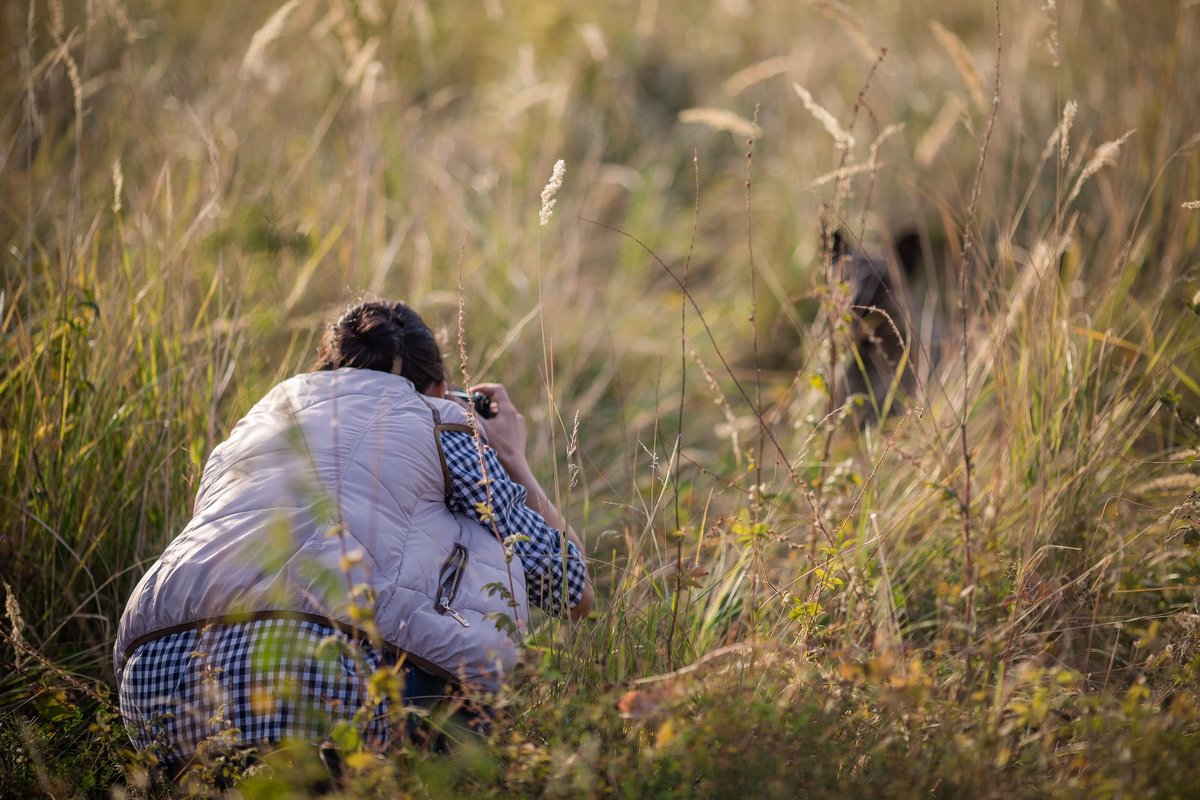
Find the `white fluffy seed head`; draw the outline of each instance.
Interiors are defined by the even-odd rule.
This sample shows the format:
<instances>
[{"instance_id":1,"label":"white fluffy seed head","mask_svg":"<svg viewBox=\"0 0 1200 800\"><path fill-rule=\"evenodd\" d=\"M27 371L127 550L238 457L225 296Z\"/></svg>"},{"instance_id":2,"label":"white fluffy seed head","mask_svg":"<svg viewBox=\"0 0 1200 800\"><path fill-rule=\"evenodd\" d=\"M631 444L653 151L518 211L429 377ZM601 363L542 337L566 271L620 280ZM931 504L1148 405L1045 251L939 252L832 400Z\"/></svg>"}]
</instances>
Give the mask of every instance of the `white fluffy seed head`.
<instances>
[{"instance_id":1,"label":"white fluffy seed head","mask_svg":"<svg viewBox=\"0 0 1200 800\"><path fill-rule=\"evenodd\" d=\"M1121 147L1135 131L1131 129L1119 138L1102 144L1097 148L1093 156L1084 167L1067 198L1066 205L1070 205L1078 196L1084 183L1105 166L1110 166L1115 163Z\"/></svg>"},{"instance_id":2,"label":"white fluffy seed head","mask_svg":"<svg viewBox=\"0 0 1200 800\"><path fill-rule=\"evenodd\" d=\"M854 144L854 137L842 128L833 114L816 102L808 91L797 83L793 83L793 89L800 98L805 107L834 139L838 147L845 150L852 148Z\"/></svg>"},{"instance_id":3,"label":"white fluffy seed head","mask_svg":"<svg viewBox=\"0 0 1200 800\"><path fill-rule=\"evenodd\" d=\"M124 177L120 157L114 160L112 168L113 196L112 211L116 214L120 214L122 207L122 197Z\"/></svg>"},{"instance_id":4,"label":"white fluffy seed head","mask_svg":"<svg viewBox=\"0 0 1200 800\"><path fill-rule=\"evenodd\" d=\"M541 193L540 225L545 226L550 220L556 202L555 196L562 185L565 169L565 162L560 159L554 165L551 177Z\"/></svg>"}]
</instances>

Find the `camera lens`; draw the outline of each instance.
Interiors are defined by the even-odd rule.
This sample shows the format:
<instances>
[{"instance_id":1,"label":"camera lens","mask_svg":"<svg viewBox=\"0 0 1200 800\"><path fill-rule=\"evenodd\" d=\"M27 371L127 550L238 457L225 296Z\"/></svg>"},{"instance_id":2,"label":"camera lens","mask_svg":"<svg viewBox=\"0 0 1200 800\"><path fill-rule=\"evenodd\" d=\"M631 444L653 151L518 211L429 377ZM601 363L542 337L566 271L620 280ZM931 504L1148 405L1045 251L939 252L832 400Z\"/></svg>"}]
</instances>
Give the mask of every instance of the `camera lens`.
<instances>
[{"instance_id":1,"label":"camera lens","mask_svg":"<svg viewBox=\"0 0 1200 800\"><path fill-rule=\"evenodd\" d=\"M477 414L482 418L489 419L495 416L496 410L493 399L487 394L480 392L468 393L467 391L459 389L455 389L448 392L448 396L459 400L462 402L471 404Z\"/></svg>"},{"instance_id":2,"label":"camera lens","mask_svg":"<svg viewBox=\"0 0 1200 800\"><path fill-rule=\"evenodd\" d=\"M488 395L481 392L476 392L471 395L471 402L476 412L483 418L490 418L494 416L495 408L492 398Z\"/></svg>"}]
</instances>

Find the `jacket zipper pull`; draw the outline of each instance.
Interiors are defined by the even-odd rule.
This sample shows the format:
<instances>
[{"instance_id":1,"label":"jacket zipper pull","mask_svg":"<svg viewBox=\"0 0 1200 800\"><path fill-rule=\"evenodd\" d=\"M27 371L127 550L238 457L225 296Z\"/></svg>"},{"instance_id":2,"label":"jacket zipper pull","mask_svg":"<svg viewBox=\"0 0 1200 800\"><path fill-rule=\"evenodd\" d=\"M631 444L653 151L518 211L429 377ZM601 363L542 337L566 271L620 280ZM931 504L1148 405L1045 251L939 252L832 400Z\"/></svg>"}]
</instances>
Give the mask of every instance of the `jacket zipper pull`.
<instances>
[{"instance_id":1,"label":"jacket zipper pull","mask_svg":"<svg viewBox=\"0 0 1200 800\"><path fill-rule=\"evenodd\" d=\"M443 613L451 616L464 627L470 627L469 621L456 611L449 606L449 597L444 595L440 599L438 605L438 609Z\"/></svg>"}]
</instances>

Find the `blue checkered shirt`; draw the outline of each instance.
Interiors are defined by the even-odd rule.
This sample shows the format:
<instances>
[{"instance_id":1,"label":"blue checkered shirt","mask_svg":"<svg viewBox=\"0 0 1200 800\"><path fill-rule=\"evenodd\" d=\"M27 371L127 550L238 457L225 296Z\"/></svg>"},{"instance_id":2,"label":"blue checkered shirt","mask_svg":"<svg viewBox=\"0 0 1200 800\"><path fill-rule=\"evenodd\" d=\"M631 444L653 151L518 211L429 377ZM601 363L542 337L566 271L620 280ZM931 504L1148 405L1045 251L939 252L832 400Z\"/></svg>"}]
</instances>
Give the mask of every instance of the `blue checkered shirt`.
<instances>
[{"instance_id":1,"label":"blue checkered shirt","mask_svg":"<svg viewBox=\"0 0 1200 800\"><path fill-rule=\"evenodd\" d=\"M366 689L369 676L385 662L374 648L321 623L291 619L264 619L234 624L212 625L175 632L147 641L136 649L124 667L119 688L120 709L135 749L152 752L160 760L181 764L192 758L207 740L219 749L270 746L294 739L318 742L330 736L338 723L356 722L365 744L379 750L389 741L387 697L372 706Z\"/></svg>"},{"instance_id":2,"label":"blue checkered shirt","mask_svg":"<svg viewBox=\"0 0 1200 800\"><path fill-rule=\"evenodd\" d=\"M386 743L391 732L387 724L388 700L370 708L365 682L384 660L372 647L323 624L293 619L265 619L172 632L143 643L131 656L123 672L119 691L121 710L137 749L156 749L160 758L180 762L191 758L205 739L242 747L269 745L292 739L318 741L329 735L337 723L355 720L367 744L377 748ZM560 615L583 598L586 571L580 551L525 503L527 491L508 476L494 452L465 431L442 431L441 443L451 480L448 507L478 520L509 544L523 567L529 601L552 615ZM410 669L409 680L421 673Z\"/></svg>"},{"instance_id":3,"label":"blue checkered shirt","mask_svg":"<svg viewBox=\"0 0 1200 800\"><path fill-rule=\"evenodd\" d=\"M527 489L512 480L499 462L494 449L478 443L472 434L456 430L445 430L440 433L442 449L452 479L448 504L451 510L468 515L493 531L512 546L523 567L529 601L549 614L559 616L582 600L586 577L585 563L578 548L560 531L550 526L542 516L526 505Z\"/></svg>"}]
</instances>

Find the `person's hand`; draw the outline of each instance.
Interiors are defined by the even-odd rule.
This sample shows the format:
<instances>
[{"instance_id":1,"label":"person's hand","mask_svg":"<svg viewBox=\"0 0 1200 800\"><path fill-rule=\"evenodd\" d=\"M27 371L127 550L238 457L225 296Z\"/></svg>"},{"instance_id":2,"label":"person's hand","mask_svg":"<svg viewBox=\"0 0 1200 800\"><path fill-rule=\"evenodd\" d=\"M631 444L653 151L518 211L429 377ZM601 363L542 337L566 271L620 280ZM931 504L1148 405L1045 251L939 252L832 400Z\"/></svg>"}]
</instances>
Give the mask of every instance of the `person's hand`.
<instances>
[{"instance_id":1,"label":"person's hand","mask_svg":"<svg viewBox=\"0 0 1200 800\"><path fill-rule=\"evenodd\" d=\"M488 442L512 480L524 487L527 492L525 502L528 507L542 516L548 524L563 531L581 554L586 552L579 537L567 524L566 518L550 501L531 470L525 455L527 431L524 417L510 400L504 385L490 383L471 386L471 392L479 391L491 397L497 413L489 419L477 418L487 437ZM585 569L584 592L579 602L569 610L568 614L573 620L588 616L594 604L594 593Z\"/></svg>"},{"instance_id":2,"label":"person's hand","mask_svg":"<svg viewBox=\"0 0 1200 800\"><path fill-rule=\"evenodd\" d=\"M502 465L512 473L526 464L526 454L527 430L524 416L515 407L502 384L486 383L471 387L471 392L480 391L492 398L496 412L491 418L485 419L481 417L478 420L486 434L488 443L495 451Z\"/></svg>"}]
</instances>

